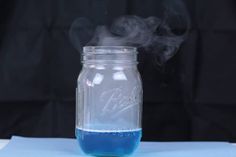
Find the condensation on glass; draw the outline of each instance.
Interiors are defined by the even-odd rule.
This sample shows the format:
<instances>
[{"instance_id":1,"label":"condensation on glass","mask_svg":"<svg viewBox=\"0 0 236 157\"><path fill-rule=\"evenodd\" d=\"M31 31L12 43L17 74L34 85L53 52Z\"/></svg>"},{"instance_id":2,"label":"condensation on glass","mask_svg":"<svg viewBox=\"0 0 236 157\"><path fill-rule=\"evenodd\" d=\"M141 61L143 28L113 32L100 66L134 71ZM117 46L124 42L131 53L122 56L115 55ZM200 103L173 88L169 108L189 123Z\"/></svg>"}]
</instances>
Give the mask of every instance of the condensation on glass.
<instances>
[{"instance_id":1,"label":"condensation on glass","mask_svg":"<svg viewBox=\"0 0 236 157\"><path fill-rule=\"evenodd\" d=\"M121 156L131 154L137 147L140 141L141 137L142 94L142 85L140 75L137 68L137 52L136 48L132 47L118 46L114 47L100 46L89 46L83 48L82 60L83 66L78 79L78 84L76 92L76 137L83 151L88 154L100 156Z\"/></svg>"}]
</instances>

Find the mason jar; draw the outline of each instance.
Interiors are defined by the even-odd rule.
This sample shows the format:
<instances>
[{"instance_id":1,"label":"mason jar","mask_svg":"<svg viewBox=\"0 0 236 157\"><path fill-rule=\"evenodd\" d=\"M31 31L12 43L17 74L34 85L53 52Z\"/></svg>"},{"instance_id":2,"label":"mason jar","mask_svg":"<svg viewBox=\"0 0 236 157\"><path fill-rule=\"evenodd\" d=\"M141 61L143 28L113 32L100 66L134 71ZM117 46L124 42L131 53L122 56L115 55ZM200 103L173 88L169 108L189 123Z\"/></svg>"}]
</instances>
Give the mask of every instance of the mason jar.
<instances>
[{"instance_id":1,"label":"mason jar","mask_svg":"<svg viewBox=\"0 0 236 157\"><path fill-rule=\"evenodd\" d=\"M131 154L137 147L140 142L142 134L141 124L142 110L142 85L140 75L137 68L137 51L135 47L119 46L88 46L83 48L82 61L83 66L78 78L78 85L76 91L76 137L80 146L84 153L97 156L122 156Z\"/></svg>"}]
</instances>

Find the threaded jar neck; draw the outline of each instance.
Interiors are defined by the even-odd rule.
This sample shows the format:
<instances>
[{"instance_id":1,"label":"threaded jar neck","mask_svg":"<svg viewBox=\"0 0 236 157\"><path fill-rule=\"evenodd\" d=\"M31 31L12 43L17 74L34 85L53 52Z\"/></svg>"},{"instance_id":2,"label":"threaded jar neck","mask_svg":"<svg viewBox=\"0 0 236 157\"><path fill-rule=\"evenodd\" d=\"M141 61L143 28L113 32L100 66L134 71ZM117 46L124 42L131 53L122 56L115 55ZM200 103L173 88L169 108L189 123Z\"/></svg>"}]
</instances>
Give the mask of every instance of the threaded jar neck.
<instances>
[{"instance_id":1,"label":"threaded jar neck","mask_svg":"<svg viewBox=\"0 0 236 157\"><path fill-rule=\"evenodd\" d=\"M82 61L82 63L86 64L89 63L111 63L117 64L121 63L126 64L137 64L137 50L135 47L123 46L87 46L83 48Z\"/></svg>"}]
</instances>

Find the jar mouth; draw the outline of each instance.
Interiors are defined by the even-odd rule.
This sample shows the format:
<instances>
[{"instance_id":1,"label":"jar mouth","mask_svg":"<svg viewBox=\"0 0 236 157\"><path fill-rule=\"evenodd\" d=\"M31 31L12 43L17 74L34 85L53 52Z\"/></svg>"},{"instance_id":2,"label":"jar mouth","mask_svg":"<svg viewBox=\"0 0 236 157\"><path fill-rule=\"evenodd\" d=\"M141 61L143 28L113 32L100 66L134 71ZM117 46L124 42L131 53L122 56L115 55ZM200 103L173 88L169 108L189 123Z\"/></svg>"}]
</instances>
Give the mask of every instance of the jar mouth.
<instances>
[{"instance_id":1,"label":"jar mouth","mask_svg":"<svg viewBox=\"0 0 236 157\"><path fill-rule=\"evenodd\" d=\"M137 54L137 49L136 47L128 46L87 46L83 47L83 53L86 54L126 54L133 53Z\"/></svg>"}]
</instances>

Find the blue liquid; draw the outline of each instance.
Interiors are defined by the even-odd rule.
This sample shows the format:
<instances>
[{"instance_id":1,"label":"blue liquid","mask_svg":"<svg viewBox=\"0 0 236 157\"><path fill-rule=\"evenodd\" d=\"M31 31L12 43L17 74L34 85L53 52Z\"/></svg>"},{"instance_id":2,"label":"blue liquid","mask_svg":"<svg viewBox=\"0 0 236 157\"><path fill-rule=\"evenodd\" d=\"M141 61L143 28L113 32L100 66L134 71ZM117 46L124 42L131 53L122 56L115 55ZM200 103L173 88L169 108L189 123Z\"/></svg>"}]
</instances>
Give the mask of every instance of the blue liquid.
<instances>
[{"instance_id":1,"label":"blue liquid","mask_svg":"<svg viewBox=\"0 0 236 157\"><path fill-rule=\"evenodd\" d=\"M98 156L122 156L132 154L137 147L141 139L142 133L141 129L122 131L102 131L84 130L76 128L76 136L79 144L82 150L87 154Z\"/></svg>"}]
</instances>

